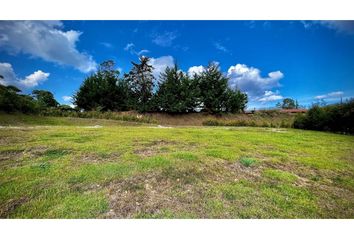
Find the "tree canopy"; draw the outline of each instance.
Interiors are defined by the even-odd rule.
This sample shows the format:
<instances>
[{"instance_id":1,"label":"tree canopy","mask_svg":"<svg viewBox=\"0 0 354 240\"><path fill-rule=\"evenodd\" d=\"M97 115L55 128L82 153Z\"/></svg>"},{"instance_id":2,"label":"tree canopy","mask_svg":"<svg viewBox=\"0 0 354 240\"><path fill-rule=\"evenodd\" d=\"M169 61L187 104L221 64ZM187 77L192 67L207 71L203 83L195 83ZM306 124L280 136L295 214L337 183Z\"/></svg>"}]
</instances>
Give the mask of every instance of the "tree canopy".
<instances>
[{"instance_id":1,"label":"tree canopy","mask_svg":"<svg viewBox=\"0 0 354 240\"><path fill-rule=\"evenodd\" d=\"M111 59L100 64L98 71L85 79L77 92L74 96L74 102L78 108L86 110L96 110L105 111L109 110L114 111L118 111L127 110L127 105L126 101L128 93L127 90L127 84L124 80L119 78L120 72L114 68L115 63Z\"/></svg>"},{"instance_id":2,"label":"tree canopy","mask_svg":"<svg viewBox=\"0 0 354 240\"><path fill-rule=\"evenodd\" d=\"M297 100L296 101L290 98L284 98L282 102L277 103L277 105L275 105L279 108L286 109L291 109L298 108L299 106Z\"/></svg>"},{"instance_id":3,"label":"tree canopy","mask_svg":"<svg viewBox=\"0 0 354 240\"><path fill-rule=\"evenodd\" d=\"M231 89L228 84L228 79L220 70L219 65L212 63L205 67L202 73L189 76L179 68L176 63L173 67L166 67L157 79L155 79L150 58L146 57L140 57L138 63L132 62L132 69L121 78L120 73L113 60L108 60L101 63L96 71L86 77L73 97L73 102L77 110L90 111L118 111L135 110L141 112L163 112L176 114L202 111L214 114L218 114L226 112L237 113L245 110L247 103L247 95L238 89ZM51 109L57 109L61 111L68 111L71 106L61 105L55 100L54 96L51 92L44 90L33 90L31 95L21 94L21 90L14 86L0 86L0 110L11 111L33 112L44 111Z\"/></svg>"},{"instance_id":4,"label":"tree canopy","mask_svg":"<svg viewBox=\"0 0 354 240\"><path fill-rule=\"evenodd\" d=\"M165 112L172 113L182 113L193 112L198 105L199 93L199 88L183 71L179 70L177 65L175 63L175 66L171 68L167 67L164 72L160 76L160 81L159 88L156 95L158 110Z\"/></svg>"}]
</instances>

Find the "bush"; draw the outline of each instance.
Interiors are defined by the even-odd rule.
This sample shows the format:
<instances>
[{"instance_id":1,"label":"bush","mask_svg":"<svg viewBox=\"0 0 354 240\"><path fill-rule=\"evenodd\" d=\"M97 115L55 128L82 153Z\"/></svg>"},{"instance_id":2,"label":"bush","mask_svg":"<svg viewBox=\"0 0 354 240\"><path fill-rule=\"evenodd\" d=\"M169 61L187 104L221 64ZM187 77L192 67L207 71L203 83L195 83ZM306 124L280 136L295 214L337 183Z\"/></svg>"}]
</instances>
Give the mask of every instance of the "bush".
<instances>
[{"instance_id":1,"label":"bush","mask_svg":"<svg viewBox=\"0 0 354 240\"><path fill-rule=\"evenodd\" d=\"M294 123L294 128L314 130L325 131L354 134L354 99L350 99L352 100L342 104L336 104L322 107L315 105L304 115L301 114L296 116Z\"/></svg>"}]
</instances>

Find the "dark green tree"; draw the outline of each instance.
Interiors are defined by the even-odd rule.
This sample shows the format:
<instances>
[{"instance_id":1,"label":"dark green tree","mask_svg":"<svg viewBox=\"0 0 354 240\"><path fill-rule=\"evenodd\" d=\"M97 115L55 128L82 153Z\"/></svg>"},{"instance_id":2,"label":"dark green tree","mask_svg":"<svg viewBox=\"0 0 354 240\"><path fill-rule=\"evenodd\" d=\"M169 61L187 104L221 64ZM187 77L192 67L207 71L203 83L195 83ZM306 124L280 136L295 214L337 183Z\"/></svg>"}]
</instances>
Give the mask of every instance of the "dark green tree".
<instances>
[{"instance_id":1,"label":"dark green tree","mask_svg":"<svg viewBox=\"0 0 354 240\"><path fill-rule=\"evenodd\" d=\"M53 107L57 107L59 104L55 99L53 94L51 92L43 90L34 90L33 89L32 94L37 101L37 103L41 109L43 109Z\"/></svg>"},{"instance_id":2,"label":"dark green tree","mask_svg":"<svg viewBox=\"0 0 354 240\"><path fill-rule=\"evenodd\" d=\"M132 62L133 66L130 72L124 76L127 81L132 94L130 99L132 100L131 103L136 110L143 112L149 111L153 109L152 102L154 82L153 70L153 66L149 64L149 58L144 56L139 58L139 63Z\"/></svg>"},{"instance_id":3,"label":"dark green tree","mask_svg":"<svg viewBox=\"0 0 354 240\"><path fill-rule=\"evenodd\" d=\"M203 110L212 113L220 113L226 111L226 107L228 99L228 78L224 76L220 70L218 65L214 63L211 63L201 75L197 77L200 91L201 100L203 105Z\"/></svg>"},{"instance_id":4,"label":"dark green tree","mask_svg":"<svg viewBox=\"0 0 354 240\"><path fill-rule=\"evenodd\" d=\"M191 79L183 72L176 65L171 68L167 67L164 72L160 76L160 82L158 91L156 95L157 100L158 110L165 112L172 113L180 113L193 112L197 106L198 99L199 93L198 89Z\"/></svg>"},{"instance_id":5,"label":"dark green tree","mask_svg":"<svg viewBox=\"0 0 354 240\"><path fill-rule=\"evenodd\" d=\"M248 102L248 97L246 93L243 93L238 89L235 90L229 89L227 91L227 96L226 111L231 113L235 113L244 112Z\"/></svg>"},{"instance_id":6,"label":"dark green tree","mask_svg":"<svg viewBox=\"0 0 354 240\"><path fill-rule=\"evenodd\" d=\"M276 105L276 107L284 109L293 109L298 107L298 103L293 100L294 99L289 98L285 98L281 103L279 101Z\"/></svg>"},{"instance_id":7,"label":"dark green tree","mask_svg":"<svg viewBox=\"0 0 354 240\"><path fill-rule=\"evenodd\" d=\"M74 96L74 102L78 107L79 109L90 110L99 110L101 111L114 110L118 111L127 110L128 85L124 80L119 78L119 71L114 68L115 63L111 59L100 64L98 71L85 79L83 83L77 92Z\"/></svg>"},{"instance_id":8,"label":"dark green tree","mask_svg":"<svg viewBox=\"0 0 354 240\"><path fill-rule=\"evenodd\" d=\"M22 95L21 92L17 87L9 85L10 86L5 86L0 84L0 111L11 112L33 113L39 112L38 111L37 105L34 99L30 96L26 95Z\"/></svg>"}]
</instances>

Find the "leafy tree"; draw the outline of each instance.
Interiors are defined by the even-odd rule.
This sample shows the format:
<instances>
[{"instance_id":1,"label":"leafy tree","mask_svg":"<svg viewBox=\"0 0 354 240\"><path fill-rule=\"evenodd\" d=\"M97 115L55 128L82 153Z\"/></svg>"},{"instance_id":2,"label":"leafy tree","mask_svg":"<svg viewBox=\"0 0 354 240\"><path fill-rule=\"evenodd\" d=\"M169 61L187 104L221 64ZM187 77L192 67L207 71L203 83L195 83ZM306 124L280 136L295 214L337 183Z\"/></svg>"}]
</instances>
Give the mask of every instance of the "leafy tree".
<instances>
[{"instance_id":1,"label":"leafy tree","mask_svg":"<svg viewBox=\"0 0 354 240\"><path fill-rule=\"evenodd\" d=\"M153 73L153 67L149 63L149 58L144 56L139 58L140 63L136 63L132 62L133 66L130 72L124 76L127 81L132 92L132 103L134 108L142 112L148 111L152 109L151 102L153 95L154 78Z\"/></svg>"},{"instance_id":2,"label":"leafy tree","mask_svg":"<svg viewBox=\"0 0 354 240\"><path fill-rule=\"evenodd\" d=\"M57 107L59 104L55 99L52 93L48 91L42 90L33 90L32 93L37 101L38 104L41 109L43 109L53 107Z\"/></svg>"},{"instance_id":3,"label":"leafy tree","mask_svg":"<svg viewBox=\"0 0 354 240\"><path fill-rule=\"evenodd\" d=\"M25 95L20 94L21 92L17 87L9 85L10 86L5 86L0 84L0 111L11 112L16 112L30 113L34 113L38 111L36 102L35 101L31 96Z\"/></svg>"},{"instance_id":4,"label":"leafy tree","mask_svg":"<svg viewBox=\"0 0 354 240\"><path fill-rule=\"evenodd\" d=\"M212 62L200 76L198 76L201 99L204 110L211 113L219 113L226 110L226 106L228 99L228 86L227 88L228 79L222 73L219 69L218 65Z\"/></svg>"},{"instance_id":5,"label":"leafy tree","mask_svg":"<svg viewBox=\"0 0 354 240\"><path fill-rule=\"evenodd\" d=\"M240 90L236 89L237 90L228 89L227 92L228 98L227 96L226 111L228 112L235 113L244 112L244 110L246 107L248 100L247 94L246 93L242 93Z\"/></svg>"},{"instance_id":6,"label":"leafy tree","mask_svg":"<svg viewBox=\"0 0 354 240\"><path fill-rule=\"evenodd\" d=\"M298 108L298 104L296 100L296 103L293 99L289 98L284 98L286 99L283 99L282 103L278 103L275 105L279 108L286 109L291 109Z\"/></svg>"},{"instance_id":7,"label":"leafy tree","mask_svg":"<svg viewBox=\"0 0 354 240\"><path fill-rule=\"evenodd\" d=\"M337 132L354 134L354 99L351 99L344 103L321 106L315 103L306 114L300 114L296 116L294 123L294 127L297 128L316 130Z\"/></svg>"},{"instance_id":8,"label":"leafy tree","mask_svg":"<svg viewBox=\"0 0 354 240\"><path fill-rule=\"evenodd\" d=\"M196 85L184 72L178 69L177 64L171 68L167 67L164 72L160 76L160 82L159 89L156 95L157 98L158 110L170 113L180 113L193 112L197 106L197 99L199 94L198 89Z\"/></svg>"},{"instance_id":9,"label":"leafy tree","mask_svg":"<svg viewBox=\"0 0 354 240\"><path fill-rule=\"evenodd\" d=\"M74 102L80 109L89 110L98 110L103 111L110 110L114 110L118 111L127 110L127 106L128 88L127 83L123 80L119 78L119 71L114 68L115 63L111 59L102 63L99 68L97 72L86 78L75 95L74 96Z\"/></svg>"}]
</instances>

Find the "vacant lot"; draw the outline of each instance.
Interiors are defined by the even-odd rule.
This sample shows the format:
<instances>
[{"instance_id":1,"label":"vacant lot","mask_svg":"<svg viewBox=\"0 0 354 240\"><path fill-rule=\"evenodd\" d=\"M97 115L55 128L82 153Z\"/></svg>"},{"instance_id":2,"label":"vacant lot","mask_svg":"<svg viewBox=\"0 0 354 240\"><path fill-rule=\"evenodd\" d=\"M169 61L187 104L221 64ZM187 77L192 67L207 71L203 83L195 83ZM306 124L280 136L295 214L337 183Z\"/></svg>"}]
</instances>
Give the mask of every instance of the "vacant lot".
<instances>
[{"instance_id":1,"label":"vacant lot","mask_svg":"<svg viewBox=\"0 0 354 240\"><path fill-rule=\"evenodd\" d=\"M354 218L354 137L328 133L288 129L229 127L164 127L153 125L144 125L107 120L29 117L2 115L0 121L0 218L7 218Z\"/></svg>"}]
</instances>

